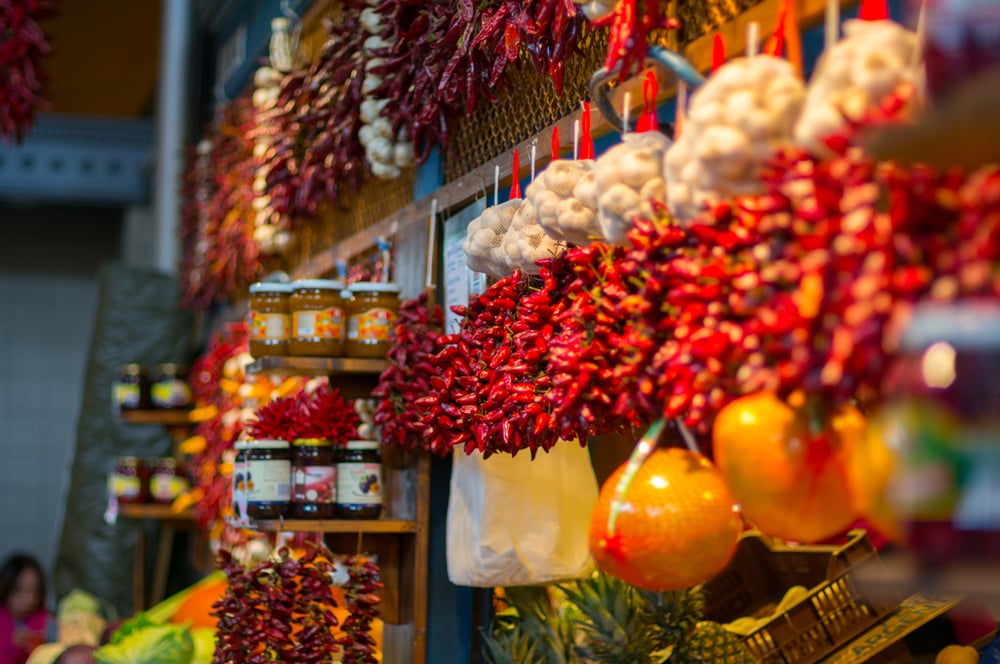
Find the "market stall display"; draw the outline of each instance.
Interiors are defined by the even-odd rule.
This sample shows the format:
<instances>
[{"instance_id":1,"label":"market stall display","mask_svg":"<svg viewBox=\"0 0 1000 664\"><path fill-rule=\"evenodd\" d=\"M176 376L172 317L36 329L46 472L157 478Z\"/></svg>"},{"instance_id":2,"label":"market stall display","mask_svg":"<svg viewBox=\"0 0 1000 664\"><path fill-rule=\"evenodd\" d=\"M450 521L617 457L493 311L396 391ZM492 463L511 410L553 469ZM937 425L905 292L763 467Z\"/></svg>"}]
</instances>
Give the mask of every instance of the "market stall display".
<instances>
[{"instance_id":1,"label":"market stall display","mask_svg":"<svg viewBox=\"0 0 1000 664\"><path fill-rule=\"evenodd\" d=\"M770 2L757 13L774 19L774 34L758 52L758 25L748 31L747 55L727 61L719 39L697 68L662 45L662 34L679 26L665 2L347 1L325 18L315 59L294 65L279 84L262 74L256 114L235 103L193 167L186 266L188 301L204 305L231 296L264 270L244 213L305 228L369 176L390 181L453 140L454 122L501 94L522 94L510 84L518 67L532 67L558 88L586 19L610 33L607 57L593 84L645 85L644 109L633 132L629 95L621 116L601 121L623 134L601 153L560 158L560 142L536 159L537 139L507 151L469 177L434 193L429 224L422 199L342 241L330 256L293 269L296 287L281 280L250 286L249 325L217 340L191 373L197 407L210 409L187 448L196 457L195 487L188 496L201 523L212 526L233 584L221 604L217 662L251 638L280 660L344 651L344 662L377 662L369 626L379 605L390 629L414 624L413 659L421 662L425 615L400 601L424 602L430 455L455 456L448 528L449 574L469 585L492 585L494 569L471 569L491 535L529 538L473 504L490 473L467 473L495 462L537 464L614 434L635 445L632 456L605 480L595 504L576 510L591 526L571 568L542 579L561 583L558 591L507 590L513 612L497 618L486 641L489 662L673 661L816 662L921 599L915 594L874 598L858 581L883 563L856 523L935 564L951 565L977 546L996 546L997 517L988 509L996 452L971 442L972 429L994 432L954 381L968 381L967 357L992 362L988 335L906 335L907 323L930 303L967 307L1000 298L1000 177L997 164L950 169L898 162L869 153L864 140L888 127L920 122L920 36L867 7L829 45L809 81L802 80L793 3ZM386 567L351 558L343 633L333 637L326 553L296 558L279 547L289 532L324 533L327 544L381 550ZM495 173L493 202L456 235L449 226L442 271L437 270L439 200L454 225L461 206L486 193L484 173ZM642 73L651 54L665 57L678 85L673 138L659 132L657 72ZM902 393L927 406L923 387L947 391L947 417L885 404ZM446 331L433 284L486 285L445 307L459 322ZM278 556L254 566L238 566L230 549L247 552L277 530ZM583 497L594 478L577 472L544 488ZM524 555L501 575L534 583ZM917 499L927 477L940 478L933 505ZM750 579L773 562L775 583L765 588ZM510 200L499 202L499 171L510 173ZM522 154L530 154L530 179L521 198ZM239 253L235 262L221 258L231 236ZM546 531L571 530L564 511ZM277 374L327 376L327 380L274 379ZM232 586L254 595L252 612ZM725 595L739 585L753 597ZM358 256L378 255L379 270ZM252 193L236 180L255 177Z\"/></svg>"}]
</instances>

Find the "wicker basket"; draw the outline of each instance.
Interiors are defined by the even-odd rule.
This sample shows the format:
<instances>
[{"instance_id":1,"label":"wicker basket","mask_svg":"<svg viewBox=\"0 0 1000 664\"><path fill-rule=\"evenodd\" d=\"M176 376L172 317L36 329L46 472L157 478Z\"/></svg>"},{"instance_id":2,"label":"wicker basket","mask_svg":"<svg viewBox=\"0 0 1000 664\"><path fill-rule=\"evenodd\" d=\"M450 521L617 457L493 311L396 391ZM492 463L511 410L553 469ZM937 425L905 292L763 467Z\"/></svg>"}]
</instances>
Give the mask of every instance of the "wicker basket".
<instances>
[{"instance_id":1,"label":"wicker basket","mask_svg":"<svg viewBox=\"0 0 1000 664\"><path fill-rule=\"evenodd\" d=\"M706 585L706 618L723 624L744 616L769 616L789 588L798 585L810 589L807 596L744 637L744 642L761 664L810 664L817 662L897 608L899 602L884 598L872 599L860 594L854 579L855 572L863 566L883 564L863 531L851 531L849 540L844 546L776 546L767 544L762 536L750 533L742 539L736 554L726 569Z\"/></svg>"}]
</instances>

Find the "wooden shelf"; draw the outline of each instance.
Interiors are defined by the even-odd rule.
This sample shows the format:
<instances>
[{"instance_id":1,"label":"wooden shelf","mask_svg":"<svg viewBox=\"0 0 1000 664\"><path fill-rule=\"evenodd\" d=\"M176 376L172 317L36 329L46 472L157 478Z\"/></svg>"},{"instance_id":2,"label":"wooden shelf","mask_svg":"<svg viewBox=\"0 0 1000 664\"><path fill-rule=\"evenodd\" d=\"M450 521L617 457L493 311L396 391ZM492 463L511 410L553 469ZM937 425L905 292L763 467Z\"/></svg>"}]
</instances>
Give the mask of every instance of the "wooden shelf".
<instances>
[{"instance_id":1,"label":"wooden shelf","mask_svg":"<svg viewBox=\"0 0 1000 664\"><path fill-rule=\"evenodd\" d=\"M182 512L174 512L169 504L133 504L119 504L119 516L123 518L140 519L151 519L169 521L194 521L194 516L192 510L186 510Z\"/></svg>"},{"instance_id":2,"label":"wooden shelf","mask_svg":"<svg viewBox=\"0 0 1000 664\"><path fill-rule=\"evenodd\" d=\"M265 357L257 359L247 367L247 374L263 373L308 376L377 376L389 365L385 359L355 358L290 357Z\"/></svg>"},{"instance_id":3,"label":"wooden shelf","mask_svg":"<svg viewBox=\"0 0 1000 664\"><path fill-rule=\"evenodd\" d=\"M195 423L191 418L191 410L122 410L119 414L119 420L127 424L173 426L189 426Z\"/></svg>"},{"instance_id":4,"label":"wooden shelf","mask_svg":"<svg viewBox=\"0 0 1000 664\"><path fill-rule=\"evenodd\" d=\"M252 522L250 528L262 531L273 532L310 532L333 533L391 534L411 534L417 532L417 521L398 519L357 520L305 520L289 519L287 520L260 520Z\"/></svg>"}]
</instances>

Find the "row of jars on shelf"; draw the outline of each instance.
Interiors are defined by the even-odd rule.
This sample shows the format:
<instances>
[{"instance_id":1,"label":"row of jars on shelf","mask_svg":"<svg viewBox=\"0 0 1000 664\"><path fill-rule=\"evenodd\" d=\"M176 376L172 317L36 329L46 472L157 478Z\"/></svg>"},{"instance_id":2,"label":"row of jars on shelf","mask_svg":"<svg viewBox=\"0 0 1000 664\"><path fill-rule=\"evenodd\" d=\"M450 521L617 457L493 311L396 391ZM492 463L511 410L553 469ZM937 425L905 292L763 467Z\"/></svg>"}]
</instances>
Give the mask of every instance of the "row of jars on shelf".
<instances>
[{"instance_id":1,"label":"row of jars on shelf","mask_svg":"<svg viewBox=\"0 0 1000 664\"><path fill-rule=\"evenodd\" d=\"M232 488L234 510L237 522L247 523L252 519L296 518L301 519L376 519L382 514L382 468L378 442L365 440L349 441L344 448L337 448L328 440L311 438L292 441L264 440L240 441L235 445L237 452L234 463Z\"/></svg>"},{"instance_id":2,"label":"row of jars on shelf","mask_svg":"<svg viewBox=\"0 0 1000 664\"><path fill-rule=\"evenodd\" d=\"M271 356L290 356L384 358L389 350L389 341L400 304L400 287L395 283L359 282L347 286L336 280L309 279L290 283L258 282L250 286L250 354L255 358Z\"/></svg>"},{"instance_id":3,"label":"row of jars on shelf","mask_svg":"<svg viewBox=\"0 0 1000 664\"><path fill-rule=\"evenodd\" d=\"M150 372L137 362L120 366L118 377L112 385L112 404L116 412L131 410L183 410L191 407L192 393L187 379L188 375L186 366L174 363L166 363L155 365Z\"/></svg>"},{"instance_id":4,"label":"row of jars on shelf","mask_svg":"<svg viewBox=\"0 0 1000 664\"><path fill-rule=\"evenodd\" d=\"M163 457L143 458L135 456L122 456L117 458L114 468L108 478L108 488L110 497L119 504L170 504L180 495L189 489L190 482L182 466L173 458Z\"/></svg>"}]
</instances>

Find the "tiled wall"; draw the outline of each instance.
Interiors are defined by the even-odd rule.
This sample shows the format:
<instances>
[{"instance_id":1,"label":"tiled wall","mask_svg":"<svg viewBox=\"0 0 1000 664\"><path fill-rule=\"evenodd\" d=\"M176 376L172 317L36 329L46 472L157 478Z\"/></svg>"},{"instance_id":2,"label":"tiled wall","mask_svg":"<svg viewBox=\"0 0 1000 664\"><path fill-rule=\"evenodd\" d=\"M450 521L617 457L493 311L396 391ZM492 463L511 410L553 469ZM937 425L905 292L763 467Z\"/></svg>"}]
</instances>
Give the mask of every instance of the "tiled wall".
<instances>
[{"instance_id":1,"label":"tiled wall","mask_svg":"<svg viewBox=\"0 0 1000 664\"><path fill-rule=\"evenodd\" d=\"M0 243L0 506L0 559L14 550L24 550L36 555L51 574L60 532L67 477L72 459L86 361L97 303L97 270L102 261L118 257L119 212L93 208L74 210L62 208L0 209L0 225L5 237Z\"/></svg>"}]
</instances>

